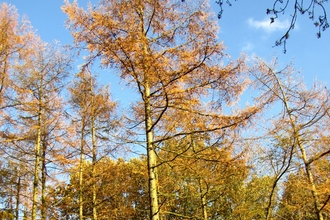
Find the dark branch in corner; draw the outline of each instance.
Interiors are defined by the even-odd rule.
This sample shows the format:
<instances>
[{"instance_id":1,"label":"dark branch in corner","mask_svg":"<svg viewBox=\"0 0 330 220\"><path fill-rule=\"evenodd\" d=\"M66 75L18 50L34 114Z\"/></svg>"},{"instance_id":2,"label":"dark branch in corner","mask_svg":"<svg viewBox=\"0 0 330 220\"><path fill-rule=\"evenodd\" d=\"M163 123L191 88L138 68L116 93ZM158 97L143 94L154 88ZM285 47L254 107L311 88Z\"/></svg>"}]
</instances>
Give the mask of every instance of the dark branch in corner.
<instances>
[{"instance_id":1,"label":"dark branch in corner","mask_svg":"<svg viewBox=\"0 0 330 220\"><path fill-rule=\"evenodd\" d=\"M218 19L221 19L223 12L223 7L224 1L227 5L232 6L231 2L229 1L231 0L217 0L216 3L217 4L220 6L220 10L218 14Z\"/></svg>"},{"instance_id":2,"label":"dark branch in corner","mask_svg":"<svg viewBox=\"0 0 330 220\"><path fill-rule=\"evenodd\" d=\"M284 49L283 53L286 53L286 42L289 37L289 33L294 29L299 13L303 15L307 12L310 20L315 21L315 12L317 9L321 9L321 13L318 17L314 24L318 28L317 37L320 38L321 36L321 31L325 31L329 26L327 18L327 13L324 5L328 0L309 0L309 4L305 5L303 0L291 0L294 3L293 8L293 13L291 16L291 22L289 27L285 34L281 38L275 42L275 46L283 45ZM266 13L274 15L270 19L272 23L278 18L280 14L284 14L287 9L288 11L288 6L290 6L290 0L285 1L281 0L275 0L272 8L267 9Z\"/></svg>"},{"instance_id":3,"label":"dark branch in corner","mask_svg":"<svg viewBox=\"0 0 330 220\"><path fill-rule=\"evenodd\" d=\"M266 12L267 15L273 15L270 18L270 24L274 23L277 18L281 15L288 11L290 6L293 6L293 12L289 12L291 16L291 22L289 27L283 36L276 41L274 46L283 46L283 52L286 53L286 43L289 37L290 33L294 28L299 14L303 15L307 13L309 17L313 22L314 26L318 28L318 32L316 34L319 39L321 36L321 32L322 32L329 28L329 23L327 17L327 12L325 6L326 3L328 3L328 0L309 0L304 5L304 0L274 0L274 3L272 7L267 9ZM230 0L216 0L216 3L220 6L220 10L218 14L219 20L222 16L223 12L223 4L225 3L230 6L232 6ZM320 11L321 11L319 15L315 15L316 11Z\"/></svg>"}]
</instances>

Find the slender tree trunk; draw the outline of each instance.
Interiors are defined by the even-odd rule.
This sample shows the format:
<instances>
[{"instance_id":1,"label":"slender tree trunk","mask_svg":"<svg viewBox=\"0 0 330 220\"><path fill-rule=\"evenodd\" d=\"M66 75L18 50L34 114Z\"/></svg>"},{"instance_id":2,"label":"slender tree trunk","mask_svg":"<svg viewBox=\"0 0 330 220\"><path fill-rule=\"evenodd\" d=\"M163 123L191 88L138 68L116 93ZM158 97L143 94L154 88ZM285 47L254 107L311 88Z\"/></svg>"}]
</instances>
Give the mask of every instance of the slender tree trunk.
<instances>
[{"instance_id":1,"label":"slender tree trunk","mask_svg":"<svg viewBox=\"0 0 330 220\"><path fill-rule=\"evenodd\" d=\"M319 220L323 220L323 217L321 211L318 195L317 190L315 184L314 178L312 173L310 165L307 158L306 152L304 147L301 143L299 139L298 138L298 143L302 156L302 157L304 164L307 177L311 188L311 192L314 200L314 206L318 219Z\"/></svg>"},{"instance_id":2,"label":"slender tree trunk","mask_svg":"<svg viewBox=\"0 0 330 220\"><path fill-rule=\"evenodd\" d=\"M97 153L96 142L95 123L94 104L95 106L94 98L94 94L92 90L92 97L91 116L91 127L92 145L92 179L93 183L92 188L93 192L93 196L92 200L93 204L93 220L97 220L97 200L96 177L96 167ZM91 89L93 90L93 85L91 85ZM92 79L91 82L92 84Z\"/></svg>"},{"instance_id":3,"label":"slender tree trunk","mask_svg":"<svg viewBox=\"0 0 330 220\"><path fill-rule=\"evenodd\" d=\"M39 175L40 157L40 140L41 132L39 128L37 136L38 134L37 142L35 148L35 164L34 173L33 190L32 209L32 220L36 220L37 206L38 193L39 179Z\"/></svg>"},{"instance_id":4,"label":"slender tree trunk","mask_svg":"<svg viewBox=\"0 0 330 220\"><path fill-rule=\"evenodd\" d=\"M206 197L204 194L201 199L203 211L203 219L206 220L208 219L207 211L206 206Z\"/></svg>"},{"instance_id":5,"label":"slender tree trunk","mask_svg":"<svg viewBox=\"0 0 330 220\"><path fill-rule=\"evenodd\" d=\"M19 209L20 201L21 181L21 177L20 175L18 176L16 191L16 199L15 214L16 220L19 220Z\"/></svg>"},{"instance_id":6,"label":"slender tree trunk","mask_svg":"<svg viewBox=\"0 0 330 220\"><path fill-rule=\"evenodd\" d=\"M10 196L8 197L10 197L8 201L9 204L8 205L10 212L10 214L13 214L14 206L14 186L15 188L14 183L13 185L11 181L10 183L10 193L9 191ZM15 174L17 173L16 171ZM11 218L12 220L12 217Z\"/></svg>"},{"instance_id":7,"label":"slender tree trunk","mask_svg":"<svg viewBox=\"0 0 330 220\"><path fill-rule=\"evenodd\" d=\"M149 183L148 181L149 187L150 213L150 220L160 220L159 215L158 192L158 187L157 166L156 168L157 162L157 158L154 146L153 145L153 137L151 112L150 91L150 87L148 77L148 69L147 62L143 62L144 74L144 94L142 94L145 106L145 125L146 139L147 157L148 169ZM144 12L142 7L139 8L140 15L141 33L141 39L145 38L144 16ZM143 57L146 58L148 53L147 47L145 43L142 43L143 53Z\"/></svg>"},{"instance_id":8,"label":"slender tree trunk","mask_svg":"<svg viewBox=\"0 0 330 220\"><path fill-rule=\"evenodd\" d=\"M207 209L206 193L203 192L203 188L201 179L199 179L199 184L200 192L201 200L202 210L203 216L203 220L208 220Z\"/></svg>"},{"instance_id":9,"label":"slender tree trunk","mask_svg":"<svg viewBox=\"0 0 330 220\"><path fill-rule=\"evenodd\" d=\"M157 158L154 146L153 145L153 136L151 112L150 91L150 87L149 83L148 74L149 69L146 62L143 63L144 73L144 93L143 98L145 106L145 127L146 137L147 159L148 166L149 186L150 213L150 220L159 220L159 213L160 211L158 201L158 185L157 166L156 168L157 162ZM141 35L141 39L145 38L144 16L144 12L142 7L139 8L140 13ZM144 41L143 43L143 57L146 58L148 53L147 47Z\"/></svg>"},{"instance_id":10,"label":"slender tree trunk","mask_svg":"<svg viewBox=\"0 0 330 220\"><path fill-rule=\"evenodd\" d=\"M96 154L94 154L94 148L93 150L93 157L92 174L93 188L92 186L93 194L93 220L97 220L98 219L97 216L97 196L96 179L96 165L95 167L96 159L95 161L96 157Z\"/></svg>"},{"instance_id":11,"label":"slender tree trunk","mask_svg":"<svg viewBox=\"0 0 330 220\"><path fill-rule=\"evenodd\" d=\"M34 220L36 220L37 212L37 204L38 196L39 176L40 158L41 138L41 128L42 116L41 103L39 103L38 122L37 134L37 138L35 146L35 161L34 176L33 187L32 210L32 215L31 219Z\"/></svg>"},{"instance_id":12,"label":"slender tree trunk","mask_svg":"<svg viewBox=\"0 0 330 220\"><path fill-rule=\"evenodd\" d=\"M84 132L85 122L83 117L82 122L81 134L80 147L80 154L79 171L79 220L83 220L83 171L84 153Z\"/></svg>"},{"instance_id":13,"label":"slender tree trunk","mask_svg":"<svg viewBox=\"0 0 330 220\"><path fill-rule=\"evenodd\" d=\"M41 164L41 220L45 220L46 218L46 157L46 144L47 143L43 142L42 147Z\"/></svg>"},{"instance_id":14,"label":"slender tree trunk","mask_svg":"<svg viewBox=\"0 0 330 220\"><path fill-rule=\"evenodd\" d=\"M157 159L154 146L153 145L153 133L151 128L152 128L151 112L150 99L150 89L147 82L146 82L145 89L145 124L146 130L147 152L148 167L149 179L149 187L150 209L150 219L155 220L159 220L159 216L158 195L158 188L157 190L158 185L157 170L156 163L157 165Z\"/></svg>"}]
</instances>

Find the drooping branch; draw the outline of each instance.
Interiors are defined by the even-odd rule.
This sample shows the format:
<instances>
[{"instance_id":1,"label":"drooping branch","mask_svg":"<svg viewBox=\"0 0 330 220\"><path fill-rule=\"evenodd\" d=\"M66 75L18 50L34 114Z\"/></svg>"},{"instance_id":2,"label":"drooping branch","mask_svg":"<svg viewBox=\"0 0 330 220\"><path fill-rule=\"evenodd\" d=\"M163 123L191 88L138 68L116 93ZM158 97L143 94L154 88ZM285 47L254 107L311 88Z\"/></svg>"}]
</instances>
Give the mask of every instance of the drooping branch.
<instances>
[{"instance_id":1,"label":"drooping branch","mask_svg":"<svg viewBox=\"0 0 330 220\"><path fill-rule=\"evenodd\" d=\"M272 15L270 18L270 24L274 23L277 18L282 15L286 12L289 12L291 19L290 25L284 34L275 42L275 46L283 46L283 52L286 53L286 43L292 30L294 29L299 15L305 15L307 12L309 19L313 20L313 24L319 29L316 34L319 39L321 36L321 32L322 32L329 28L329 23L327 17L327 10L325 4L329 1L317 0L309 0L305 3L304 0L274 0L272 7L266 9L266 15ZM232 6L231 1L227 0L217 0L216 3L220 6L220 10L218 14L219 20L223 14L223 4L227 2L227 5ZM316 15L317 10L321 11L319 15ZM290 8L292 5L292 9Z\"/></svg>"}]
</instances>

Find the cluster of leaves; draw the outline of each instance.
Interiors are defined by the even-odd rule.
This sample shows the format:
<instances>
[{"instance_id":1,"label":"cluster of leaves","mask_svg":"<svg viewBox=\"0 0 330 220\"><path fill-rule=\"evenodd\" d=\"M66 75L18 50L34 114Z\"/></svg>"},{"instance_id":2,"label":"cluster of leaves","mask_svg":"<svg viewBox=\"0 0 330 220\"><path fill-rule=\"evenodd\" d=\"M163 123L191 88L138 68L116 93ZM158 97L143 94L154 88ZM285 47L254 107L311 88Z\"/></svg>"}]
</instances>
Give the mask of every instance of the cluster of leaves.
<instances>
[{"instance_id":1,"label":"cluster of leaves","mask_svg":"<svg viewBox=\"0 0 330 220\"><path fill-rule=\"evenodd\" d=\"M247 219L255 217L259 214L264 217L264 210L261 204L263 200L266 201L266 197L254 201L249 195L252 190L258 191L259 195L267 194L267 188L257 190L251 183L245 184L247 169L243 160L238 158L233 161L228 161L228 153L218 151L218 155L213 155L214 158L220 158L218 162L201 160L200 166L196 167L191 166L192 161L186 162L186 166L182 166L182 160L176 162L170 165L164 166L159 172L159 176L162 180L159 185L162 210L161 214L162 218L171 219L183 219L187 218L200 219L205 219L203 215L203 208L207 214L208 218L214 219L221 218L243 218ZM92 218L92 195L90 189L91 185L91 181L97 181L97 187L99 218L104 219L150 219L148 196L148 178L147 174L146 157L131 159L127 161L120 159L115 161L108 158L103 158L97 165L97 179L91 177L91 163L85 163L86 169L84 187L84 199L85 203L84 210L84 216L87 218ZM77 215L78 203L78 181L77 172L74 167L71 172L70 183L59 185L51 189L49 196L51 197L53 218L58 219L70 219ZM247 205L254 208L254 214L247 209ZM256 176L253 181L258 181ZM192 163L196 164L196 160ZM249 204L246 204L249 199ZM201 204L205 202L204 206Z\"/></svg>"}]
</instances>

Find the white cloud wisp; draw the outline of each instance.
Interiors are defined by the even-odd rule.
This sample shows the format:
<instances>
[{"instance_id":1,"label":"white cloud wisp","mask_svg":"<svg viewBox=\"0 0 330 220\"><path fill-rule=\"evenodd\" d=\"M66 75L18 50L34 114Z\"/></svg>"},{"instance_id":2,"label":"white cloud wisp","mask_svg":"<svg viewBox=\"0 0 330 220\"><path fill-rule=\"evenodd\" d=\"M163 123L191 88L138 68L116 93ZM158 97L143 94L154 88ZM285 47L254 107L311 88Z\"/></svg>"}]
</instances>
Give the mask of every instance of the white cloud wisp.
<instances>
[{"instance_id":1,"label":"white cloud wisp","mask_svg":"<svg viewBox=\"0 0 330 220\"><path fill-rule=\"evenodd\" d=\"M287 20L282 21L277 19L277 20L274 21L274 23L270 23L270 22L269 18L265 18L264 20L259 21L252 19L254 18L249 18L247 22L249 26L254 28L257 29L261 29L269 33L286 29L288 29L290 25L290 22Z\"/></svg>"}]
</instances>

